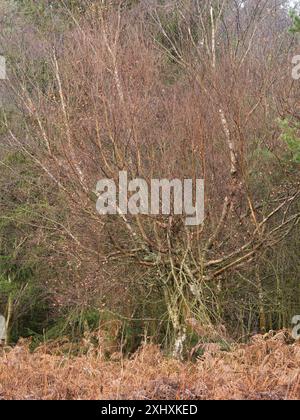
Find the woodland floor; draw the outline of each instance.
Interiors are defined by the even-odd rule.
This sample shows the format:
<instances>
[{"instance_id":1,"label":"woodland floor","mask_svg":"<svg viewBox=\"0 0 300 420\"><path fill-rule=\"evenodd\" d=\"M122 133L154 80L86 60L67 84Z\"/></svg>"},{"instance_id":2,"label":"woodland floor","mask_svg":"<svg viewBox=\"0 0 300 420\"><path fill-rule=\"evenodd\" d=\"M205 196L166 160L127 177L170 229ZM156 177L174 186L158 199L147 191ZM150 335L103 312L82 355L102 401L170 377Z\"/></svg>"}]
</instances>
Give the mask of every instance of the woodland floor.
<instances>
[{"instance_id":1,"label":"woodland floor","mask_svg":"<svg viewBox=\"0 0 300 420\"><path fill-rule=\"evenodd\" d=\"M156 345L146 345L129 359L104 360L100 352L92 351L85 356L71 357L55 354L54 347L44 346L30 354L27 342L22 342L12 349L4 349L0 358L0 399L23 399L27 400L52 399L157 399L201 400L214 399L280 400L300 399L300 343L292 343L288 338L288 333L284 331L272 337L254 336L250 344L236 346L229 352L221 352L216 345L206 345L204 356L193 362L181 362L165 357Z\"/></svg>"}]
</instances>

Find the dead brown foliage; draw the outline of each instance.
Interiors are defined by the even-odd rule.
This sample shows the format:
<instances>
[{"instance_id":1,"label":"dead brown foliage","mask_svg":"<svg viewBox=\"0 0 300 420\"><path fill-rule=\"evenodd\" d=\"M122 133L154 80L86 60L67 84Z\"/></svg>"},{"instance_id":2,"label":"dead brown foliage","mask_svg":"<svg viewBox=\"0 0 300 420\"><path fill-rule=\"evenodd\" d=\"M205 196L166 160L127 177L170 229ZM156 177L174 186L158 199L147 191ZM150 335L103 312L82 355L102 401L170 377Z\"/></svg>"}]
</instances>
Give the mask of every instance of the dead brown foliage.
<instances>
[{"instance_id":1,"label":"dead brown foliage","mask_svg":"<svg viewBox=\"0 0 300 420\"><path fill-rule=\"evenodd\" d=\"M0 399L14 400L63 399L77 400L82 399L176 399L189 400L206 399L289 400L299 399L300 395L300 343L291 343L287 332L283 331L277 334L262 336L255 336L250 344L237 346L230 352L220 352L213 346L212 352L208 345L203 357L199 358L195 363L178 361L165 357L157 346L149 344L144 346L130 359L113 361L105 361L101 356L101 352L80 357L59 356L52 354L44 346L31 354L26 343L21 343L13 349L3 352L0 361Z\"/></svg>"}]
</instances>

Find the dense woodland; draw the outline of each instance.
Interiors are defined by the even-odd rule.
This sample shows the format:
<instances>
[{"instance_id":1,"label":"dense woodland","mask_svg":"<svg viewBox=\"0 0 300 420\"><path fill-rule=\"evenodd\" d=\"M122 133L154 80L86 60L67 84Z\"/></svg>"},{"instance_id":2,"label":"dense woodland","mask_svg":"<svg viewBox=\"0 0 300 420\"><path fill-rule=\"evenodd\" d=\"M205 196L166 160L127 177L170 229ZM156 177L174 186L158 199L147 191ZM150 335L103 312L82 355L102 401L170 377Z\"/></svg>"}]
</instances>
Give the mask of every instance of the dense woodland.
<instances>
[{"instance_id":1,"label":"dense woodland","mask_svg":"<svg viewBox=\"0 0 300 420\"><path fill-rule=\"evenodd\" d=\"M103 344L107 357L118 350L130 355L144 342L158 343L166 353L181 358L200 353L199 343L218 342L226 350L231 342L247 342L252 335L291 327L292 318L300 313L300 81L292 77L293 57L300 54L300 20L288 1L274 0L63 0L0 0L0 52L7 61L7 80L0 82L0 309L7 322L6 344L14 344L21 338L31 337L32 349L46 341L69 339L74 352L83 351L82 338L92 335L94 345ZM205 178L205 222L200 226L186 227L182 216L100 216L96 210L96 182L103 178L116 179L123 169L133 178Z\"/></svg>"}]
</instances>

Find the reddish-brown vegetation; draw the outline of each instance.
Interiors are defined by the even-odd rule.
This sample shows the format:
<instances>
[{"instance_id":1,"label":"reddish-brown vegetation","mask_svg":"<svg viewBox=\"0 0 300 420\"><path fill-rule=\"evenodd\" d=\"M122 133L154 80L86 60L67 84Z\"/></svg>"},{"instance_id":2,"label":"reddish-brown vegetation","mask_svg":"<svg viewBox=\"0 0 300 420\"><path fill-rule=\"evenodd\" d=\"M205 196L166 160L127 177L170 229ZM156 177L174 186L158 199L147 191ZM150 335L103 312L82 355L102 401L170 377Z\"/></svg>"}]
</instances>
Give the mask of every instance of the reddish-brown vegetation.
<instances>
[{"instance_id":1,"label":"reddish-brown vegetation","mask_svg":"<svg viewBox=\"0 0 300 420\"><path fill-rule=\"evenodd\" d=\"M163 399L204 399L258 399L275 400L300 399L300 343L291 343L287 332L283 331L275 335L254 336L250 344L237 346L230 352L221 352L217 345L206 345L204 356L193 362L181 362L165 357L157 346L149 344L144 346L129 359L123 360L105 361L99 352L90 351L87 355L80 357L67 357L63 355L55 355L55 349L48 347L38 349L31 355L25 342L12 349L3 353L0 360L0 399Z\"/></svg>"}]
</instances>

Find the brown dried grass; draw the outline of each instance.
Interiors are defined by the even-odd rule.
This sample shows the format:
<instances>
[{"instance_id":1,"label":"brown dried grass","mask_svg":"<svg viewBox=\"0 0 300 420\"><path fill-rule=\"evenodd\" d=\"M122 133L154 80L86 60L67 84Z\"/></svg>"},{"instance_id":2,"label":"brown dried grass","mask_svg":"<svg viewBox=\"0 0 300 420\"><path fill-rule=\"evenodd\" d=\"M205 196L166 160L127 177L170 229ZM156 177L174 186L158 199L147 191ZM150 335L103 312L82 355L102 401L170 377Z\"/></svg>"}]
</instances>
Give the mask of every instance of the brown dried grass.
<instances>
[{"instance_id":1,"label":"brown dried grass","mask_svg":"<svg viewBox=\"0 0 300 420\"><path fill-rule=\"evenodd\" d=\"M222 352L215 346L206 346L204 356L195 362L181 362L165 357L157 346L148 344L144 346L130 359L121 359L114 361L105 361L101 354L92 353L84 356L73 357L51 354L45 346L32 353L28 350L28 344L22 342L14 348L3 352L0 358L0 399L14 400L19 399L79 400L84 399L206 399L256 399L279 400L300 399L300 343L290 343L287 332L282 332L274 336L255 336L250 344L237 346L230 352Z\"/></svg>"}]
</instances>

